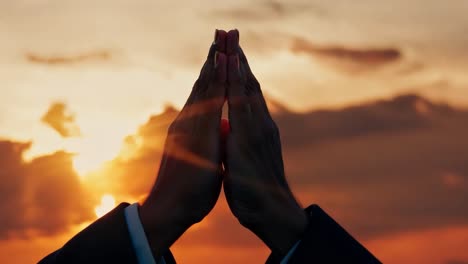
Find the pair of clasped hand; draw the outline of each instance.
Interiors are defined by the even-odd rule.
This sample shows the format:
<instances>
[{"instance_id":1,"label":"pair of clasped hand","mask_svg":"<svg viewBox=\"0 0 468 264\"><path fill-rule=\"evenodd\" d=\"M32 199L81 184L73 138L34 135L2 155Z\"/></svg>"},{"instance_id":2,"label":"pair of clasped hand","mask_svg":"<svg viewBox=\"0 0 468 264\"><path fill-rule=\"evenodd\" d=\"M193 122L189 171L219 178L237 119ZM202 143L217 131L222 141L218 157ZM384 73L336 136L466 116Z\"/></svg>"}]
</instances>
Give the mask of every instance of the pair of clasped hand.
<instances>
[{"instance_id":1,"label":"pair of clasped hand","mask_svg":"<svg viewBox=\"0 0 468 264\"><path fill-rule=\"evenodd\" d=\"M169 128L157 180L145 202L139 208L140 217L153 253L157 256L161 256L190 226L203 220L216 204L223 184L225 196L232 212L242 226L246 227L259 237L273 252L284 256L299 239L307 226L307 216L292 194L285 177L279 131L269 112L259 84L250 68L246 57L239 44L239 30L216 30L214 40L200 74L184 107ZM222 119L222 108L227 99L229 120Z\"/></svg>"}]
</instances>

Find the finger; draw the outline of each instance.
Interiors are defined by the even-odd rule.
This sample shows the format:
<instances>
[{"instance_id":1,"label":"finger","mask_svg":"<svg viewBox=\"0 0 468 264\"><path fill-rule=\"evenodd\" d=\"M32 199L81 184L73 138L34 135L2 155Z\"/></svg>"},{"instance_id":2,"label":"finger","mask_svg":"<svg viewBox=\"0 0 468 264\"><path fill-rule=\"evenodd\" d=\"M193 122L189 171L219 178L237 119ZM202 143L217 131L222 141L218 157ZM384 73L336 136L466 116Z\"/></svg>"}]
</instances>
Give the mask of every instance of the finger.
<instances>
[{"instance_id":1,"label":"finger","mask_svg":"<svg viewBox=\"0 0 468 264\"><path fill-rule=\"evenodd\" d=\"M251 113L250 105L246 90L246 86L245 77L240 70L239 58L238 55L230 55L228 59L228 85L227 89L228 105L229 109L228 114L230 122L232 132L237 133L244 131L248 128L252 118Z\"/></svg>"},{"instance_id":2,"label":"finger","mask_svg":"<svg viewBox=\"0 0 468 264\"><path fill-rule=\"evenodd\" d=\"M213 113L216 115L221 112L221 108L224 103L224 98L226 97L225 84L227 77L227 60L226 55L221 52L225 50L227 33L223 30L216 30L214 42L211 46L207 59L201 71L200 76L196 82L189 98L181 113L184 118Z\"/></svg>"},{"instance_id":3,"label":"finger","mask_svg":"<svg viewBox=\"0 0 468 264\"><path fill-rule=\"evenodd\" d=\"M215 30L214 40L211 46L205 63L203 66L196 84L193 90L202 90L207 89L210 82L213 78L213 75L217 73L215 70L217 63L217 53L225 53L226 49L226 44L227 32L223 30Z\"/></svg>"},{"instance_id":4,"label":"finger","mask_svg":"<svg viewBox=\"0 0 468 264\"><path fill-rule=\"evenodd\" d=\"M226 53L226 46L227 32L223 30L220 30L216 29L215 33L214 44L216 45L217 49L217 51L224 53Z\"/></svg>"},{"instance_id":5,"label":"finger","mask_svg":"<svg viewBox=\"0 0 468 264\"><path fill-rule=\"evenodd\" d=\"M225 53L226 51L226 46L227 32L223 30L216 29L214 35L214 39L209 51L207 58L207 62L210 62L214 60L214 58L216 51L218 52Z\"/></svg>"},{"instance_id":6,"label":"finger","mask_svg":"<svg viewBox=\"0 0 468 264\"><path fill-rule=\"evenodd\" d=\"M213 71L214 73L213 77L209 80L206 89L202 92L198 93L195 104L199 104L205 112L215 112L220 115L223 107L226 95L227 66L227 58L225 54L220 52L216 52L214 59L214 67ZM219 120L221 116L218 117L218 121Z\"/></svg>"},{"instance_id":7,"label":"finger","mask_svg":"<svg viewBox=\"0 0 468 264\"><path fill-rule=\"evenodd\" d=\"M239 45L239 57L241 70L245 72L247 80L246 83L247 88L246 89L249 95L251 101L252 117L259 126L257 127L263 128L263 132L274 132L272 133L277 139L277 141L273 151L278 153L282 153L281 145L278 132L278 129L269 112L267 104L262 92L261 87L251 70L246 56L241 47ZM291 192L287 181L283 173L277 174L276 179L283 188L288 191L291 196L293 196ZM284 171L284 163L280 154L272 164L276 167L277 171Z\"/></svg>"},{"instance_id":8,"label":"finger","mask_svg":"<svg viewBox=\"0 0 468 264\"><path fill-rule=\"evenodd\" d=\"M245 54L240 45L238 49L239 53L240 66L242 71L245 72L246 78L246 84L247 88L246 89L248 94L251 98L252 102L252 108L254 108L254 113L264 115L268 118L271 118L267 104L261 89L261 87L258 81L252 72Z\"/></svg>"},{"instance_id":9,"label":"finger","mask_svg":"<svg viewBox=\"0 0 468 264\"><path fill-rule=\"evenodd\" d=\"M230 112L229 112L233 130L236 130L248 127L251 124L255 124L255 128L259 128L262 130L273 128L273 122L269 113L267 105L261 90L260 85L251 71L247 61L247 59L240 46L234 47L229 40L231 31L228 33L227 48L227 53L233 50L237 50L237 55L230 55L228 61L228 100ZM238 40L239 37L235 35L234 39Z\"/></svg>"},{"instance_id":10,"label":"finger","mask_svg":"<svg viewBox=\"0 0 468 264\"><path fill-rule=\"evenodd\" d=\"M228 56L238 54L239 44L239 37L240 39L239 31L236 29L232 30L231 30L227 33L226 40L226 53Z\"/></svg>"},{"instance_id":11,"label":"finger","mask_svg":"<svg viewBox=\"0 0 468 264\"><path fill-rule=\"evenodd\" d=\"M215 76L214 83L221 84L225 84L227 80L227 58L226 54L219 52L217 52L215 56ZM215 89L218 93L219 94L223 94L225 93L220 93L221 89Z\"/></svg>"},{"instance_id":12,"label":"finger","mask_svg":"<svg viewBox=\"0 0 468 264\"><path fill-rule=\"evenodd\" d=\"M239 43L239 32L236 30L232 30L228 32L226 42L226 53L228 54L227 73L227 80L228 86L227 91L228 107L229 109L228 114L230 121L231 130L237 132L245 125L249 118L249 108L245 91L245 80L240 71L240 65L238 53Z\"/></svg>"}]
</instances>

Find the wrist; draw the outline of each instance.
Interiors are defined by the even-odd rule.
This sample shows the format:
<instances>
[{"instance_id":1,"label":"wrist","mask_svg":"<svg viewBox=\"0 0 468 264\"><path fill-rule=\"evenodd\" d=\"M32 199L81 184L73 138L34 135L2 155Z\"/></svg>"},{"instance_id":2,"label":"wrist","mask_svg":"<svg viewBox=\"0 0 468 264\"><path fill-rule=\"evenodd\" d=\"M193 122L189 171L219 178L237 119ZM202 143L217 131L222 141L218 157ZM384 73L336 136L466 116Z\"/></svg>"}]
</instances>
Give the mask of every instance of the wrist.
<instances>
[{"instance_id":1,"label":"wrist","mask_svg":"<svg viewBox=\"0 0 468 264\"><path fill-rule=\"evenodd\" d=\"M183 217L176 215L174 208L164 208L164 204L157 204L150 200L146 200L139 208L139 215L152 252L155 257L161 257L169 248L191 225L183 221Z\"/></svg>"},{"instance_id":2,"label":"wrist","mask_svg":"<svg viewBox=\"0 0 468 264\"><path fill-rule=\"evenodd\" d=\"M272 216L258 229L257 236L259 236L272 251L281 256L286 255L289 251L302 237L308 225L308 219L306 214L299 206L296 210L292 210L288 213L279 214Z\"/></svg>"}]
</instances>

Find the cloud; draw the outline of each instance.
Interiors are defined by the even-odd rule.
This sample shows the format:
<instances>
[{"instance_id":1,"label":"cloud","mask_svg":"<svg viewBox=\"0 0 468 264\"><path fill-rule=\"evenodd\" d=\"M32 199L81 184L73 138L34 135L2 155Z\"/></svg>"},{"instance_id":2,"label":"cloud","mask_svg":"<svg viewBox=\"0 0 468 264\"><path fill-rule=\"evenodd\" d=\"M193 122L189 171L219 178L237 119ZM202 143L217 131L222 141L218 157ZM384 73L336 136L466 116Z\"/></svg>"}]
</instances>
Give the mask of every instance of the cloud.
<instances>
[{"instance_id":1,"label":"cloud","mask_svg":"<svg viewBox=\"0 0 468 264\"><path fill-rule=\"evenodd\" d=\"M121 153L115 158L107 163L99 170L88 176L87 179L92 182L96 179L96 182L103 178L106 178L106 185L102 187L104 191L124 195L129 195L133 197L141 197L146 195L149 191L155 179L158 169L163 150L163 146L166 136L167 130L169 126L178 114L179 111L169 105L162 114L150 116L149 120L138 129L135 134L127 136L123 143Z\"/></svg>"},{"instance_id":2,"label":"cloud","mask_svg":"<svg viewBox=\"0 0 468 264\"><path fill-rule=\"evenodd\" d=\"M434 104L418 96L410 95L397 97L392 100L382 101L343 109L335 112L321 111L304 114L299 117L293 113L276 119L283 135L285 163L291 183L295 187L303 201L317 202L330 211L354 233L362 237L373 237L388 233L454 225L468 223L468 215L465 202L468 198L468 170L465 163L468 158L468 142L461 140L468 131L468 125L462 121L468 119L468 113L442 104Z\"/></svg>"},{"instance_id":3,"label":"cloud","mask_svg":"<svg viewBox=\"0 0 468 264\"><path fill-rule=\"evenodd\" d=\"M429 128L431 119L427 116L428 112L435 112L442 113L454 111L446 105L436 105L425 99L413 94L409 94L396 97L389 100L382 100L360 105L352 106L339 110L322 110L305 113L293 113L283 112L275 117L277 123L283 127L282 134L286 147L290 147L295 148L304 144L321 143L331 141L336 141L380 133L396 133L419 128Z\"/></svg>"},{"instance_id":4,"label":"cloud","mask_svg":"<svg viewBox=\"0 0 468 264\"><path fill-rule=\"evenodd\" d=\"M64 103L56 102L51 105L48 110L41 119L43 123L49 126L53 129L63 137L75 137L80 135L80 131L79 127L75 123L75 117L73 114L67 113L67 107Z\"/></svg>"},{"instance_id":5,"label":"cloud","mask_svg":"<svg viewBox=\"0 0 468 264\"><path fill-rule=\"evenodd\" d=\"M306 56L323 68L328 69L349 75L348 77L353 77L357 74L361 74L380 73L381 70L387 70L386 73L390 73L392 77L400 77L420 73L427 69L427 65L417 58L408 58L399 47L385 47L381 48L363 47L351 47L346 44L317 44L298 35L274 30L243 30L240 37L244 40L242 46L246 53L259 55L270 56L279 54L283 51L287 51L297 56Z\"/></svg>"},{"instance_id":6,"label":"cloud","mask_svg":"<svg viewBox=\"0 0 468 264\"><path fill-rule=\"evenodd\" d=\"M91 61L108 61L111 57L111 52L102 50L104 51L96 51L84 53L76 55L62 56L54 56L42 55L34 53L27 53L25 56L27 60L32 63L39 64L52 65L50 66L59 65L64 65L73 64Z\"/></svg>"},{"instance_id":7,"label":"cloud","mask_svg":"<svg viewBox=\"0 0 468 264\"><path fill-rule=\"evenodd\" d=\"M83 190L77 175L72 168L71 155L64 152L59 152L38 157L26 163L22 158L23 153L30 147L32 143L26 143L0 140L0 182L0 210L2 214L0 221L0 239L5 239L14 236L26 237L32 234L56 234L64 231L72 225L81 223L94 218L91 202L93 198Z\"/></svg>"},{"instance_id":8,"label":"cloud","mask_svg":"<svg viewBox=\"0 0 468 264\"><path fill-rule=\"evenodd\" d=\"M382 48L364 49L334 46L323 46L317 45L305 39L297 37L292 40L292 43L290 49L293 53L300 54L306 54L312 56L320 61L340 69L346 70L348 72L356 73L373 70L380 67L396 62L404 56L401 51L395 48Z\"/></svg>"}]
</instances>

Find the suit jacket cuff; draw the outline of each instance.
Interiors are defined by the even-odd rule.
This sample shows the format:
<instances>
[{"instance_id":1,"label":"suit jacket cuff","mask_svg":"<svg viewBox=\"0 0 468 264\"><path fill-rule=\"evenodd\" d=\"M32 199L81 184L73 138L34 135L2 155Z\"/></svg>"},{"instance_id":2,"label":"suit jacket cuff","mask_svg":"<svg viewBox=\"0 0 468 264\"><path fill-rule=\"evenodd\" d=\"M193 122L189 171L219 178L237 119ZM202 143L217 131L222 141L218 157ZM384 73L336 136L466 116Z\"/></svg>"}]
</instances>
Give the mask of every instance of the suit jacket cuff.
<instances>
[{"instance_id":1,"label":"suit jacket cuff","mask_svg":"<svg viewBox=\"0 0 468 264\"><path fill-rule=\"evenodd\" d=\"M287 264L314 263L320 264L325 263L356 263L375 264L382 263L368 251L317 205L312 205L305 209L309 218L309 223L300 243L289 260ZM282 256L276 256L272 253L266 263L280 263Z\"/></svg>"}]
</instances>

